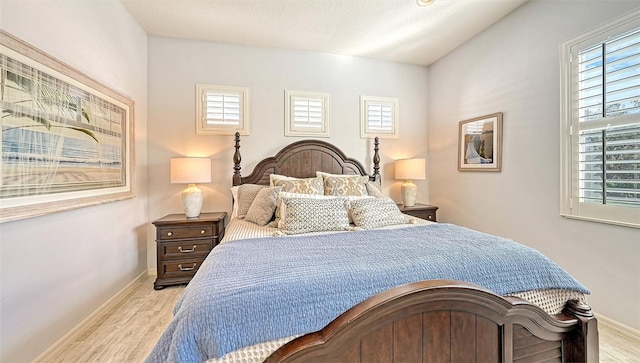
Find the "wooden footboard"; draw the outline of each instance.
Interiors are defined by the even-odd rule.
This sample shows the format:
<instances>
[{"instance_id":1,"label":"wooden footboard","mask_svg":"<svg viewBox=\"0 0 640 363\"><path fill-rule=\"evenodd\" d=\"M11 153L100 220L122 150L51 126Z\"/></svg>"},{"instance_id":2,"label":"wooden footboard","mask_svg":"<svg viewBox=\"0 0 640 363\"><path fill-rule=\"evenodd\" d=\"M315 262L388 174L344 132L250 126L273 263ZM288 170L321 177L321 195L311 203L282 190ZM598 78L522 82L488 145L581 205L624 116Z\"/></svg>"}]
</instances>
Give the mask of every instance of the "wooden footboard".
<instances>
[{"instance_id":1,"label":"wooden footboard","mask_svg":"<svg viewBox=\"0 0 640 363\"><path fill-rule=\"evenodd\" d=\"M597 322L589 307L577 301L570 301L562 314L551 316L538 307L517 298L503 298L474 285L462 282L446 280L431 280L401 286L382 293L362 302L344 313L320 331L302 336L288 343L272 354L265 362L334 362L338 363L357 362L367 363L386 362L598 362L598 341Z\"/></svg>"}]
</instances>

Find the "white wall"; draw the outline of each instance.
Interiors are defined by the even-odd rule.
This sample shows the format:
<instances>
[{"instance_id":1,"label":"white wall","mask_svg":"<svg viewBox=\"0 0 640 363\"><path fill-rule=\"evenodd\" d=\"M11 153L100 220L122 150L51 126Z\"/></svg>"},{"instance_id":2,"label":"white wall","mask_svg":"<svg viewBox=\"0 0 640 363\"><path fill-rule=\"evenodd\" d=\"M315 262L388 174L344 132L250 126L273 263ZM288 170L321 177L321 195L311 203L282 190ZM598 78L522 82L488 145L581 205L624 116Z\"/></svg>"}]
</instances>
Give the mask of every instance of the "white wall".
<instances>
[{"instance_id":1,"label":"white wall","mask_svg":"<svg viewBox=\"0 0 640 363\"><path fill-rule=\"evenodd\" d=\"M357 158L372 173L372 140L361 139L359 128L359 95L400 98L400 140L381 139L383 187L398 202L400 182L393 180L393 160L413 156L426 157L427 147L427 68L351 57L235 45L222 44L149 36L149 128L148 132L150 195L150 219L156 219L168 213L181 213L180 191L187 186L169 184L169 158L179 156L207 156L213 159L213 183L201 187L204 193L204 211L230 211L231 203L229 190L233 168L232 156L234 149L233 136L204 136L195 134L195 88L197 83L250 87L250 135L242 137L241 148L244 175L248 175L258 161L274 154L284 146L300 138L284 137L284 89L323 92L331 94L331 138L323 139L336 145L349 156ZM428 186L425 180L416 182L419 189L418 201L428 202ZM152 230L149 234L149 268L156 268Z\"/></svg>"},{"instance_id":2,"label":"white wall","mask_svg":"<svg viewBox=\"0 0 640 363\"><path fill-rule=\"evenodd\" d=\"M560 111L559 51L561 43L639 6L638 1L530 1L488 29L431 66L429 77L429 152L431 200L440 207L438 219L510 238L540 250L565 268L592 291L589 302L596 312L640 330L640 230L631 228L566 219L559 215L560 191L560 151L559 147ZM500 173L456 171L458 121L503 111L503 169Z\"/></svg>"},{"instance_id":3,"label":"white wall","mask_svg":"<svg viewBox=\"0 0 640 363\"><path fill-rule=\"evenodd\" d=\"M147 127L147 36L117 0L80 1L68 0L1 0L0 5L0 24L3 29L48 53L135 101L135 124L136 198L117 202L18 221L0 224L1 306L0 362L29 362L63 336L146 269L147 227L146 131Z\"/></svg>"}]
</instances>

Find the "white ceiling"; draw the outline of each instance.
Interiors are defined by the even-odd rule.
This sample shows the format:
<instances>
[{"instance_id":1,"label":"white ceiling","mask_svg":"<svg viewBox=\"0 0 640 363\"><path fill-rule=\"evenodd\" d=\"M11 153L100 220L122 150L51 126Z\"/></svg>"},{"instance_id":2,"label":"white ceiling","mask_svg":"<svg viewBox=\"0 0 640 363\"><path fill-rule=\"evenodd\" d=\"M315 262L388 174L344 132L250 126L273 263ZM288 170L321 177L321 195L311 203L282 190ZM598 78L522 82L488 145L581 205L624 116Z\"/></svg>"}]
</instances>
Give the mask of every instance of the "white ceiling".
<instances>
[{"instance_id":1,"label":"white ceiling","mask_svg":"<svg viewBox=\"0 0 640 363\"><path fill-rule=\"evenodd\" d=\"M418 5L416 0L119 0L149 34L180 38L194 39L225 43L231 43L375 58L390 61L427 65L432 63L518 7L528 0L436 0L430 5L423 7Z\"/></svg>"}]
</instances>

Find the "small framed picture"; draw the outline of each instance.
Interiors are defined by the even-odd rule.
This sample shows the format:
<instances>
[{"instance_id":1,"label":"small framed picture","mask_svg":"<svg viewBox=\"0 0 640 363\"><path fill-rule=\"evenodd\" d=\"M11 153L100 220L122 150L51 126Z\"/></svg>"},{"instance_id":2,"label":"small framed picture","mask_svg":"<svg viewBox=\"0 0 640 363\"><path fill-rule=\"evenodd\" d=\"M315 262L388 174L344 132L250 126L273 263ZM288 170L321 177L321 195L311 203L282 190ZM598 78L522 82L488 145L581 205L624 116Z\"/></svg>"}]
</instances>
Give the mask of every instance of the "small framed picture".
<instances>
[{"instance_id":1,"label":"small framed picture","mask_svg":"<svg viewBox=\"0 0 640 363\"><path fill-rule=\"evenodd\" d=\"M501 112L462 121L459 124L458 161L458 171L501 171L502 118L502 113Z\"/></svg>"}]
</instances>

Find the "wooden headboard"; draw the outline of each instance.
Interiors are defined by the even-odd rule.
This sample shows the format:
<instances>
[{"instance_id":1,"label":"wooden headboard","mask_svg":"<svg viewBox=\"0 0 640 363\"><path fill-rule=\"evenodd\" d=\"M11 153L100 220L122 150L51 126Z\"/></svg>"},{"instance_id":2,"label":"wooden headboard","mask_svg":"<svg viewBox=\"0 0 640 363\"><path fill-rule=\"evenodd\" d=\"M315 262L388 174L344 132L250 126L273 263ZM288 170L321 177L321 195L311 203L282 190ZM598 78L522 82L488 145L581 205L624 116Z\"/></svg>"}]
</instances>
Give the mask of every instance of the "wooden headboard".
<instances>
[{"instance_id":1,"label":"wooden headboard","mask_svg":"<svg viewBox=\"0 0 640 363\"><path fill-rule=\"evenodd\" d=\"M342 151L332 144L318 140L303 140L287 145L274 156L264 159L258 163L251 174L243 178L241 174L240 135L235 133L235 152L233 158L234 165L233 186L244 184L254 184L269 185L269 174L277 174L300 178L316 177L316 170L334 174L368 175L360 162L354 159L346 157ZM381 179L379 168L380 159L379 154L379 141L377 136L374 141L373 174L369 176L370 180L379 183Z\"/></svg>"}]
</instances>

